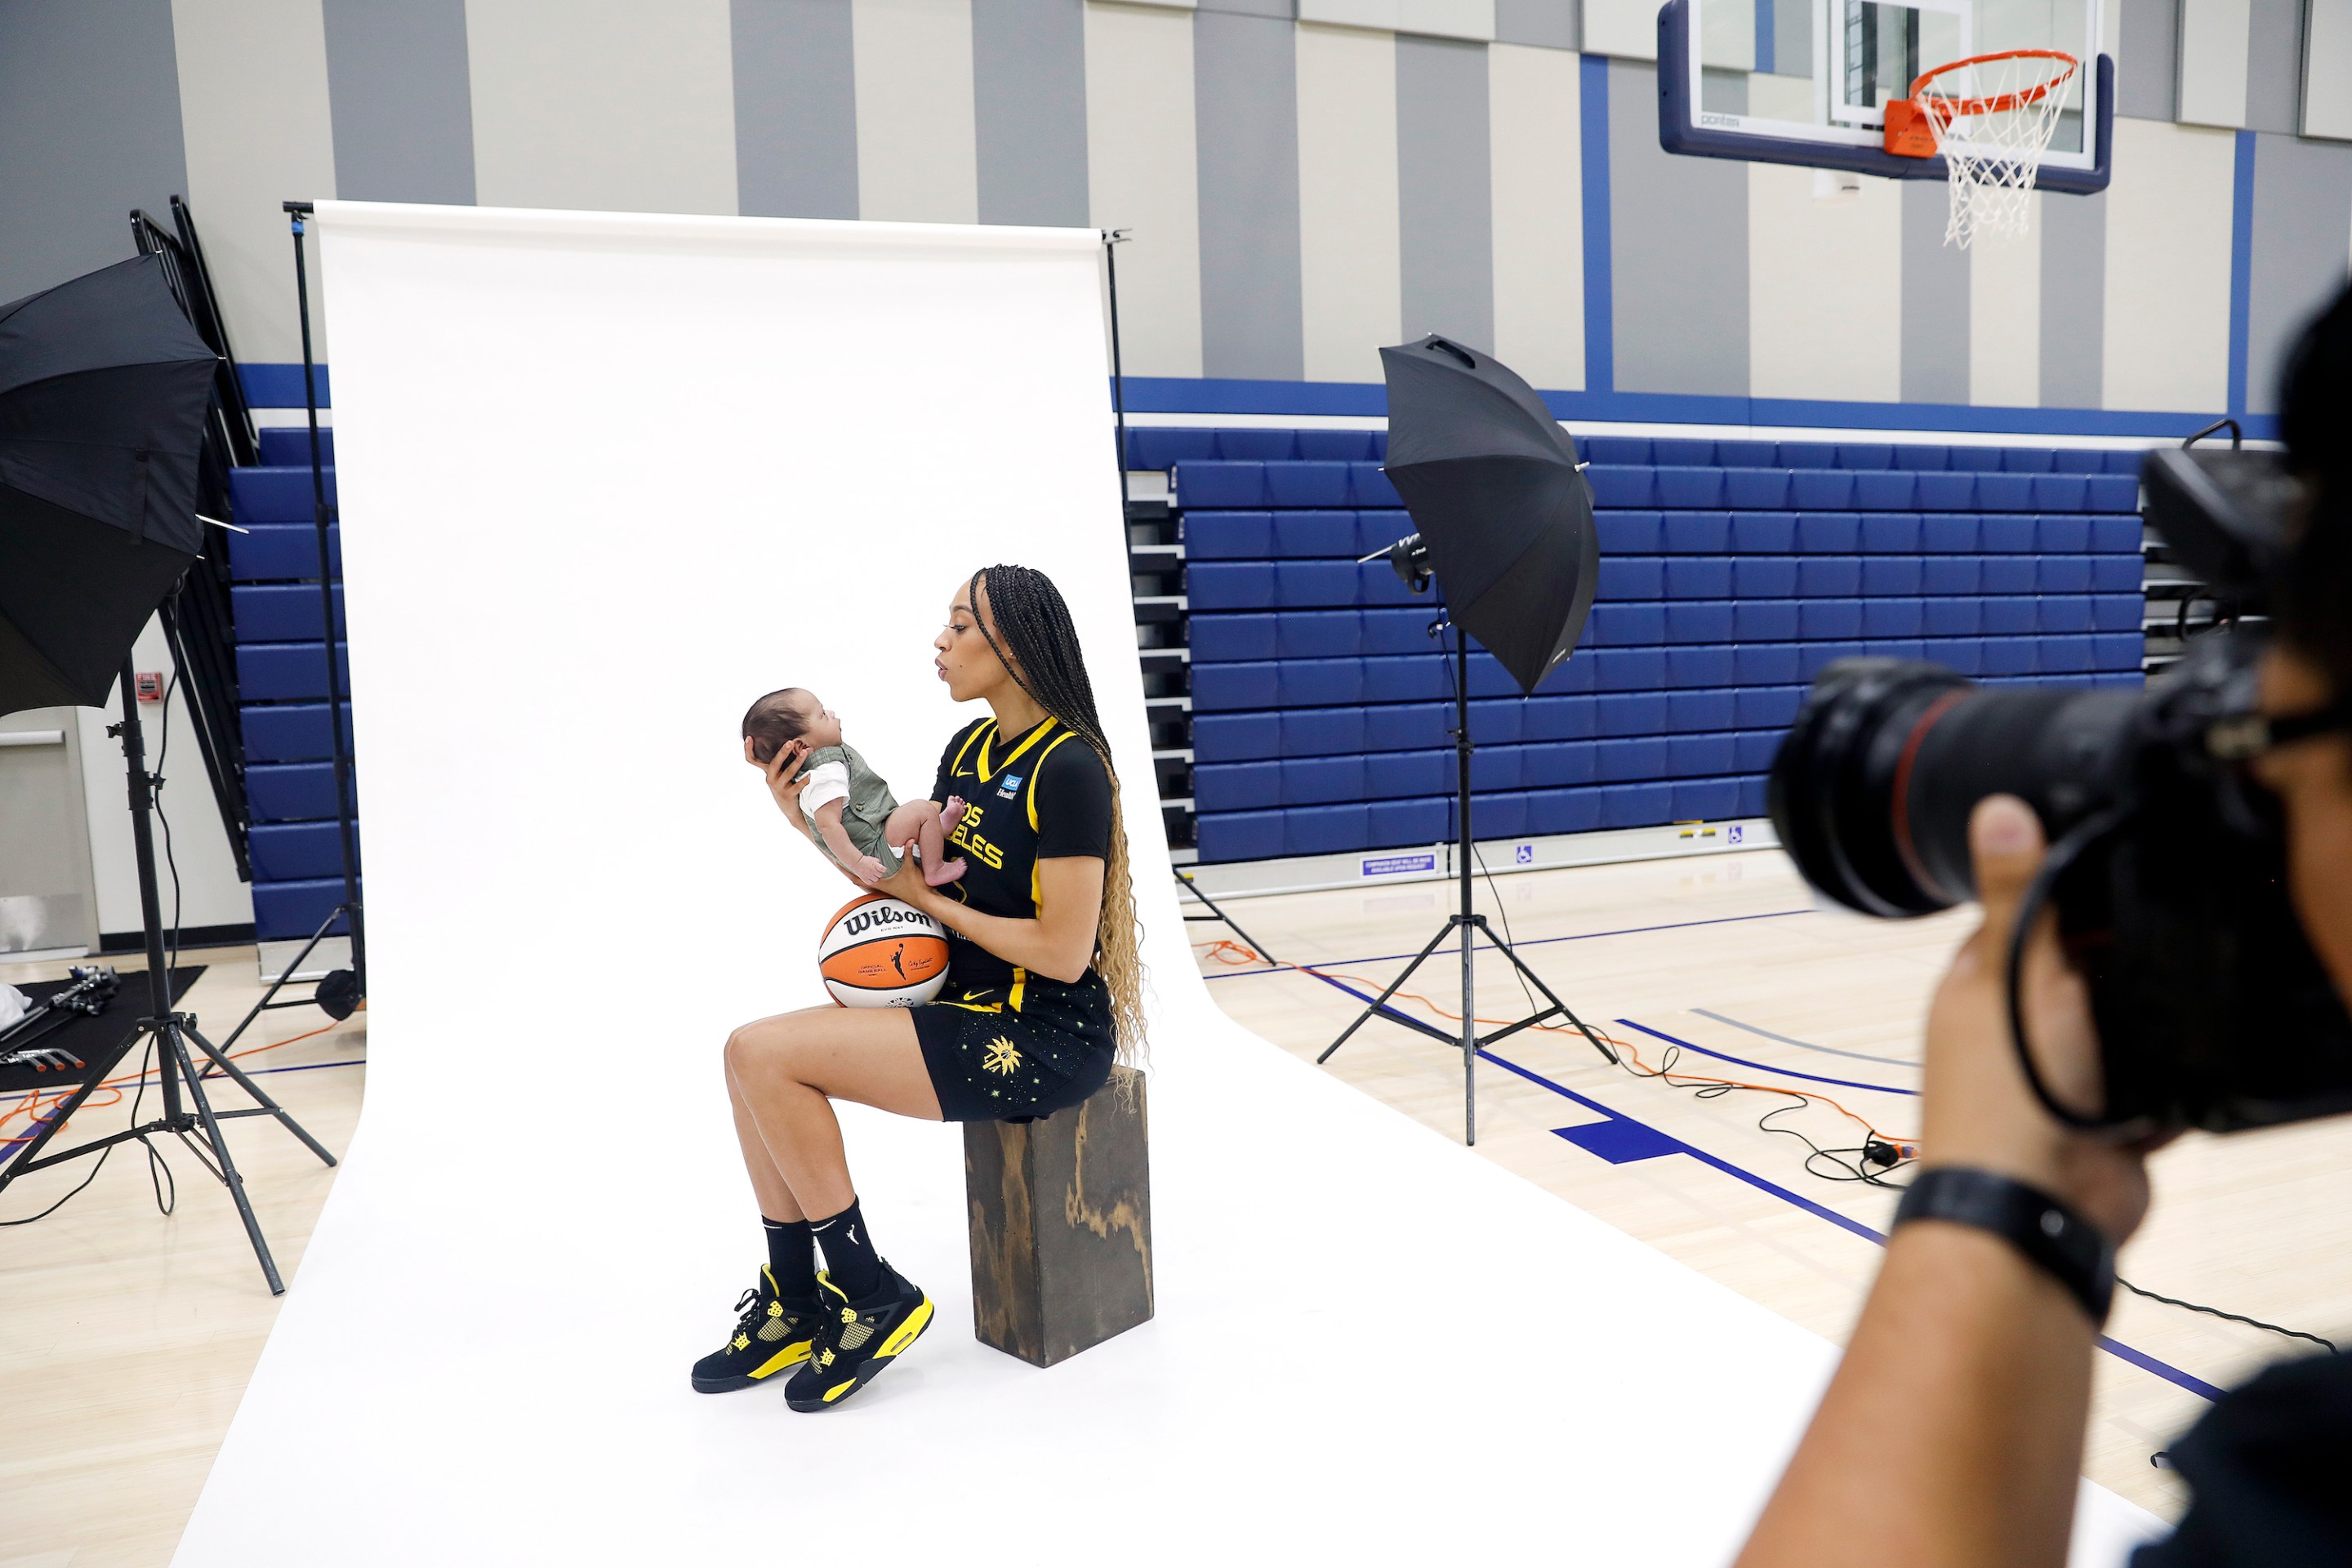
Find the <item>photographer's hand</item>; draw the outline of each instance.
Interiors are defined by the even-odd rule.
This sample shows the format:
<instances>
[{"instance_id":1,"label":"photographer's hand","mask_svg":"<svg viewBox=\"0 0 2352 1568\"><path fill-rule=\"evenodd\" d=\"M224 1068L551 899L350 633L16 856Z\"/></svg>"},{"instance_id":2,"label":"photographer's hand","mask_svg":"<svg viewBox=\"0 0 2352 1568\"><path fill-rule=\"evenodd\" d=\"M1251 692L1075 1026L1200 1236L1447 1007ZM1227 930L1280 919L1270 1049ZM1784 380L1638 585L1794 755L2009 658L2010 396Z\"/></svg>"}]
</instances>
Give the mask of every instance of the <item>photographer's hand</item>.
<instances>
[{"instance_id":1,"label":"photographer's hand","mask_svg":"<svg viewBox=\"0 0 2352 1568\"><path fill-rule=\"evenodd\" d=\"M1982 923L1957 955L1932 1003L1927 1031L1922 1163L1990 1170L2043 1190L2069 1204L2119 1244L2137 1228L2147 1209L2147 1145L2124 1145L2063 1126L2035 1100L2015 1058L2007 1010L2004 966L2018 909L2046 853L2042 829L2031 809L2011 795L1980 801L1969 821L1972 855L1984 912ZM2025 1026L2040 1078L2059 1103L2090 1111L2101 1102L2100 1055L2085 984L2058 945L2054 911L2044 908L2027 943L2022 974Z\"/></svg>"},{"instance_id":2,"label":"photographer's hand","mask_svg":"<svg viewBox=\"0 0 2352 1568\"><path fill-rule=\"evenodd\" d=\"M2065 1563L2089 1401L2090 1362L2099 1328L2063 1286L2001 1237L1948 1222L1923 1218L1898 1228L1832 1385L1739 1560L1742 1567L1863 1568L1890 1562L1989 1568ZM2052 1192L2119 1241L2138 1225L2148 1202L2142 1148L2119 1147L2062 1126L2032 1098L2011 1047L2002 969L2017 910L2045 851L2039 825L2023 803L2003 795L1980 803L1970 821L1971 848L1985 920L1957 956L1935 998L1927 1026L1923 1163L1988 1169ZM2093 1106L2100 1094L2097 1042L2083 983L2067 963L2046 913L2026 950L2024 1012L2039 1072L2061 1103Z\"/></svg>"}]
</instances>

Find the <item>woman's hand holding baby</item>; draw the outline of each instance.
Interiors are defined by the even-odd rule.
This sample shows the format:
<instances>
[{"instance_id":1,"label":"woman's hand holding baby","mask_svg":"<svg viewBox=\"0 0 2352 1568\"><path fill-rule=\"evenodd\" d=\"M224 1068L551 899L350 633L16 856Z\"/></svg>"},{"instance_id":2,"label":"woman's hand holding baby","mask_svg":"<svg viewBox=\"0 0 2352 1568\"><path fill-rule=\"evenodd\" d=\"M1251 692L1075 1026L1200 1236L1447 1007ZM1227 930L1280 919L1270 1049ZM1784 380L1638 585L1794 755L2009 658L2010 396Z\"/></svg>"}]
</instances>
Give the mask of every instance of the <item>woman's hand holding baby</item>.
<instances>
[{"instance_id":1,"label":"woman's hand holding baby","mask_svg":"<svg viewBox=\"0 0 2352 1568\"><path fill-rule=\"evenodd\" d=\"M808 830L806 820L799 806L799 798L808 781L798 774L811 750L803 740L792 740L778 748L772 759L763 763L754 752L754 742L747 737L744 742L744 760L763 771L768 787L779 806L796 829L805 834Z\"/></svg>"}]
</instances>

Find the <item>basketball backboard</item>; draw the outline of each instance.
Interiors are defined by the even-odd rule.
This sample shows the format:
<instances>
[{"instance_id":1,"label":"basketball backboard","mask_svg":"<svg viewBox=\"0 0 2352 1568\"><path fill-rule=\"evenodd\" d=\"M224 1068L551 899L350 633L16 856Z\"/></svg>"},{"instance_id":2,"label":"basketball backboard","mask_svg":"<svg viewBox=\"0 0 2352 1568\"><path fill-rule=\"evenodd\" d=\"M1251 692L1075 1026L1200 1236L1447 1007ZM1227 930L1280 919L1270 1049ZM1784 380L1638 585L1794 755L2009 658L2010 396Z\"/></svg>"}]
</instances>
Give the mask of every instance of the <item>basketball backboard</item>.
<instances>
[{"instance_id":1,"label":"basketball backboard","mask_svg":"<svg viewBox=\"0 0 2352 1568\"><path fill-rule=\"evenodd\" d=\"M2114 61L2102 52L2099 0L1668 0L1658 16L1661 143L1668 153L1849 170L1894 178L1947 179L1945 159L1901 156L1885 150L1885 104L1906 96L1917 76L1956 59L2015 50L2060 50L2081 62L2063 89L2063 104L2036 183L2045 189L2086 195L2107 186L2114 105Z\"/></svg>"}]
</instances>

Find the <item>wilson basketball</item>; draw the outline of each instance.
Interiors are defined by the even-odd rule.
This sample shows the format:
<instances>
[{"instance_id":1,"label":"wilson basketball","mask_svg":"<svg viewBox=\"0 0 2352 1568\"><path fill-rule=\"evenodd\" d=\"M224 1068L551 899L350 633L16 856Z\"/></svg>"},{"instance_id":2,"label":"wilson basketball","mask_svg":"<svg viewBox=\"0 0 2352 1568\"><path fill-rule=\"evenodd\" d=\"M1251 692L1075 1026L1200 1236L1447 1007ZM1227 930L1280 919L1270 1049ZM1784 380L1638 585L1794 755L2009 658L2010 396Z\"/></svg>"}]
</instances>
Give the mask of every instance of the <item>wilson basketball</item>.
<instances>
[{"instance_id":1,"label":"wilson basketball","mask_svg":"<svg viewBox=\"0 0 2352 1568\"><path fill-rule=\"evenodd\" d=\"M819 964L825 985L838 1005L862 1007L912 1006L933 1000L944 984L950 955L944 929L937 921L899 900L877 893L854 900L831 917L819 945Z\"/></svg>"}]
</instances>

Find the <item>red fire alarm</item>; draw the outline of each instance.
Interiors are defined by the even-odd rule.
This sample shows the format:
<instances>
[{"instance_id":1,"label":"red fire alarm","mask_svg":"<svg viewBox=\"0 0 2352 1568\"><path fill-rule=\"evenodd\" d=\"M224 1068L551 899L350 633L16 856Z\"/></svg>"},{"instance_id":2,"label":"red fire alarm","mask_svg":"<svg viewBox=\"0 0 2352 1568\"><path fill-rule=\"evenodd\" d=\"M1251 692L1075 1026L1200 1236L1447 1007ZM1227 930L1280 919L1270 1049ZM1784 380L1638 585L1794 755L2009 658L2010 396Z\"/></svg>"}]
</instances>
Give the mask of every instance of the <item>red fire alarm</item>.
<instances>
[{"instance_id":1,"label":"red fire alarm","mask_svg":"<svg viewBox=\"0 0 2352 1568\"><path fill-rule=\"evenodd\" d=\"M141 703L155 703L162 701L164 687L164 676L160 672L139 672L134 675L136 698Z\"/></svg>"}]
</instances>

